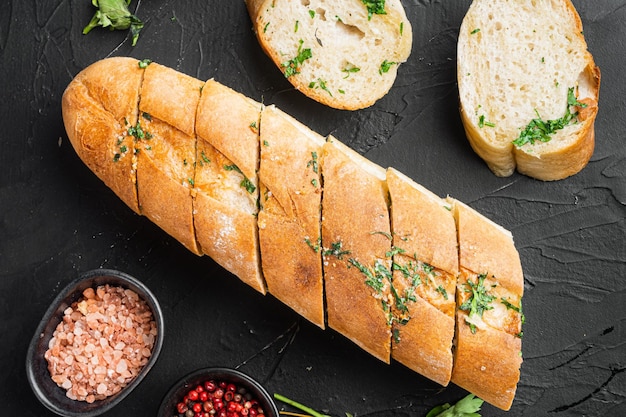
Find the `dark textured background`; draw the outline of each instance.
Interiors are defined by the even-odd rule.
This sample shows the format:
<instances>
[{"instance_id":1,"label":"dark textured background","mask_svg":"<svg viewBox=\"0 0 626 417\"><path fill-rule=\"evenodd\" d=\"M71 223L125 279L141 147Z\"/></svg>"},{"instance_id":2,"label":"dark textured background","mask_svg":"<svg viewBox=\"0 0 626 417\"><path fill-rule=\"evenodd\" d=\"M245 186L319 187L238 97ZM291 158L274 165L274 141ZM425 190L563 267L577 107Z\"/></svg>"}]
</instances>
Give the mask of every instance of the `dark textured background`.
<instances>
[{"instance_id":1,"label":"dark textured background","mask_svg":"<svg viewBox=\"0 0 626 417\"><path fill-rule=\"evenodd\" d=\"M442 388L398 364L384 365L331 330L323 331L302 320L274 298L257 294L205 257L195 257L144 218L135 215L80 162L69 143L62 124L60 102L63 89L77 72L98 59L119 54L150 59L201 79L213 78L259 101L276 104L321 134L332 134L383 167L393 166L441 196L453 195L513 232L525 272L524 327L522 376L512 410L507 414L485 404L482 416L626 416L626 80L623 65L626 54L626 0L574 0L582 19L589 47L602 71L600 110L596 125L596 150L590 164L577 176L548 184L515 174L508 178L496 178L470 149L463 133L457 109L455 39L469 0L403 0L414 34L413 52L389 94L370 108L352 113L326 108L297 93L260 50L242 0L143 0L135 13L147 23L134 49L125 39L126 33L97 29L85 37L80 33L95 11L89 0L12 0L0 7L0 119L4 125L0 138L0 415L49 416L31 392L24 371L25 351L39 320L58 291L80 272L99 267L116 268L137 276L157 294L164 310L168 334L160 360L142 385L107 415L112 416L153 416L170 384L192 369L213 365L235 366L261 380L269 389L341 417L348 411L357 416L387 417L423 416L432 405L460 399L466 393L457 387Z\"/></svg>"}]
</instances>

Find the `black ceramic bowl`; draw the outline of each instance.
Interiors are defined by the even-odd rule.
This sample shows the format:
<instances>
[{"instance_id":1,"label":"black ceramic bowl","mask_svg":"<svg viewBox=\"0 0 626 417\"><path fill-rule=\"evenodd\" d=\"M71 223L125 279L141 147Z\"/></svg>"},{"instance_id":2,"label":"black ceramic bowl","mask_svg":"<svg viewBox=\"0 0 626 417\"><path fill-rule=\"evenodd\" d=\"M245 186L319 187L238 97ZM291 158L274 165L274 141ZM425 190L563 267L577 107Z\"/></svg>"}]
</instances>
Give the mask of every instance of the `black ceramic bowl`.
<instances>
[{"instance_id":1,"label":"black ceramic bowl","mask_svg":"<svg viewBox=\"0 0 626 417\"><path fill-rule=\"evenodd\" d=\"M70 417L87 417L99 415L109 410L120 402L140 383L154 365L161 351L164 335L164 323L162 311L156 298L144 284L133 277L119 271L103 269L96 269L83 274L73 281L59 293L46 312L35 333L29 347L26 362L26 368L28 380L37 398L50 410L60 415ZM80 299L84 290L88 288L94 288L105 284L130 289L138 294L151 308L158 332L148 363L143 367L137 377L119 392L107 398L90 403L70 399L66 395L66 391L57 385L51 378L48 368L48 364L44 356L55 329L62 319L64 310L74 302Z\"/></svg>"},{"instance_id":2,"label":"black ceramic bowl","mask_svg":"<svg viewBox=\"0 0 626 417\"><path fill-rule=\"evenodd\" d=\"M262 385L251 377L237 370L230 368L204 368L193 372L185 376L173 385L164 398L159 409L157 417L171 417L177 415L177 405L191 389L210 380L219 381L223 381L234 384L238 387L244 388L254 398L259 402L265 413L265 417L279 417L279 411L271 395L266 391Z\"/></svg>"}]
</instances>

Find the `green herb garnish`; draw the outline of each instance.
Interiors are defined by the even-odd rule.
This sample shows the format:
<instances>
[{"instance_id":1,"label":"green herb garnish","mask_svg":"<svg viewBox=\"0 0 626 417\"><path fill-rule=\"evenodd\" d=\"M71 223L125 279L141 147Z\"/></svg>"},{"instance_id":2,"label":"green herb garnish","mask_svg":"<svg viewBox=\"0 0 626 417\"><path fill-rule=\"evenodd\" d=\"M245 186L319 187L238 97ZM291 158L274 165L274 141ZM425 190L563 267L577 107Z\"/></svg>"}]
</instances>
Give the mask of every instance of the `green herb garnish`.
<instances>
[{"instance_id":1,"label":"green herb garnish","mask_svg":"<svg viewBox=\"0 0 626 417\"><path fill-rule=\"evenodd\" d=\"M233 171L237 172L243 176L243 180L241 181L240 185L248 191L248 193L253 194L256 189L255 185L249 180L237 166L238 165L232 164L234 165L225 165L224 168L227 171Z\"/></svg>"},{"instance_id":2,"label":"green herb garnish","mask_svg":"<svg viewBox=\"0 0 626 417\"><path fill-rule=\"evenodd\" d=\"M520 314L521 325L525 323L525 316L522 309L522 303L520 299L519 307L514 305L508 301L509 300L503 297L501 299L501 303L505 305L507 308L512 310Z\"/></svg>"},{"instance_id":3,"label":"green herb garnish","mask_svg":"<svg viewBox=\"0 0 626 417\"><path fill-rule=\"evenodd\" d=\"M318 87L325 91L332 97L332 93L329 89L326 84L326 81L319 78L318 79L317 81L313 81L309 83L308 87L312 89L318 88Z\"/></svg>"},{"instance_id":4,"label":"green herb garnish","mask_svg":"<svg viewBox=\"0 0 626 417\"><path fill-rule=\"evenodd\" d=\"M128 136L132 136L137 140L146 139L150 139L152 138L152 134L143 130L142 126L140 121L137 121L137 125L128 127L127 132Z\"/></svg>"},{"instance_id":5,"label":"green herb garnish","mask_svg":"<svg viewBox=\"0 0 626 417\"><path fill-rule=\"evenodd\" d=\"M312 58L312 53L310 48L303 49L303 40L300 38L297 54L294 58L281 64L282 67L286 69L284 71L284 75L286 78L300 73L300 66L308 59Z\"/></svg>"},{"instance_id":6,"label":"green herb garnish","mask_svg":"<svg viewBox=\"0 0 626 417\"><path fill-rule=\"evenodd\" d=\"M346 73L344 79L349 77L351 73L355 73L360 71L360 68L355 66L351 64L348 64L344 69L343 67L342 72Z\"/></svg>"},{"instance_id":7,"label":"green herb garnish","mask_svg":"<svg viewBox=\"0 0 626 417\"><path fill-rule=\"evenodd\" d=\"M314 152L311 152L312 159L307 163L307 168L312 167L313 172L317 174L318 172L318 156L317 152L313 151Z\"/></svg>"},{"instance_id":8,"label":"green herb garnish","mask_svg":"<svg viewBox=\"0 0 626 417\"><path fill-rule=\"evenodd\" d=\"M82 34L87 34L94 28L100 26L104 28L108 27L111 30L125 30L130 29L132 41L132 46L135 46L139 36L140 31L144 25L142 21L129 11L128 6L131 0L92 0L92 5L98 8L91 20L83 30Z\"/></svg>"},{"instance_id":9,"label":"green herb garnish","mask_svg":"<svg viewBox=\"0 0 626 417\"><path fill-rule=\"evenodd\" d=\"M351 253L350 252L349 250L344 250L342 246L343 246L342 241L338 241L331 244L331 248L327 249L324 249L322 253L323 256L334 256L338 259L341 260L343 259L343 255L347 255Z\"/></svg>"},{"instance_id":10,"label":"green herb garnish","mask_svg":"<svg viewBox=\"0 0 626 417\"><path fill-rule=\"evenodd\" d=\"M381 63L379 70L379 74L387 73L390 69L392 65L396 65L398 63L385 60Z\"/></svg>"},{"instance_id":11,"label":"green herb garnish","mask_svg":"<svg viewBox=\"0 0 626 417\"><path fill-rule=\"evenodd\" d=\"M143 69L148 68L146 67L152 63L153 62L149 59L144 59L138 62L138 64L139 68Z\"/></svg>"},{"instance_id":12,"label":"green herb garnish","mask_svg":"<svg viewBox=\"0 0 626 417\"><path fill-rule=\"evenodd\" d=\"M484 115L480 115L479 118L479 122L478 124L479 128L483 128L485 126L491 127L495 127L495 123L491 122L485 120L485 116Z\"/></svg>"},{"instance_id":13,"label":"green herb garnish","mask_svg":"<svg viewBox=\"0 0 626 417\"><path fill-rule=\"evenodd\" d=\"M460 310L468 312L468 316L471 317L476 315L483 316L484 311L490 310L494 308L489 304L496 298L488 292L490 291L485 287L484 282L487 274L479 274L476 283L468 279L465 284L466 287L465 292L472 292L471 296L459 307ZM470 323L469 324L473 334L476 332L476 327Z\"/></svg>"},{"instance_id":14,"label":"green herb garnish","mask_svg":"<svg viewBox=\"0 0 626 417\"><path fill-rule=\"evenodd\" d=\"M276 393L274 393L274 398L277 400L289 405L302 411L306 413L312 417L331 417L331 416L318 412L314 410L307 406ZM346 417L350 416L350 414L346 413Z\"/></svg>"},{"instance_id":15,"label":"green herb garnish","mask_svg":"<svg viewBox=\"0 0 626 417\"><path fill-rule=\"evenodd\" d=\"M429 411L426 417L480 417L480 414L478 414L484 401L472 394L469 394L454 405L448 403L435 407Z\"/></svg>"},{"instance_id":16,"label":"green herb garnish","mask_svg":"<svg viewBox=\"0 0 626 417\"><path fill-rule=\"evenodd\" d=\"M520 147L528 143L533 144L537 141L542 142L547 142L551 140L551 135L570 124L577 122L578 112L572 113L570 107L574 106L583 108L587 105L578 101L574 92L574 87L568 88L567 103L564 116L558 119L544 121L537 110L535 110L537 118L531 120L529 124L521 131L519 137L512 142L515 146Z\"/></svg>"},{"instance_id":17,"label":"green herb garnish","mask_svg":"<svg viewBox=\"0 0 626 417\"><path fill-rule=\"evenodd\" d=\"M315 244L312 243L310 239L311 238L305 237L304 240L310 248L314 250L315 253L318 253L320 249L321 245L321 237L318 238Z\"/></svg>"},{"instance_id":18,"label":"green herb garnish","mask_svg":"<svg viewBox=\"0 0 626 417\"><path fill-rule=\"evenodd\" d=\"M368 12L368 20L371 20L373 14L377 14L382 15L386 14L385 7L385 0L361 0L366 7Z\"/></svg>"}]
</instances>

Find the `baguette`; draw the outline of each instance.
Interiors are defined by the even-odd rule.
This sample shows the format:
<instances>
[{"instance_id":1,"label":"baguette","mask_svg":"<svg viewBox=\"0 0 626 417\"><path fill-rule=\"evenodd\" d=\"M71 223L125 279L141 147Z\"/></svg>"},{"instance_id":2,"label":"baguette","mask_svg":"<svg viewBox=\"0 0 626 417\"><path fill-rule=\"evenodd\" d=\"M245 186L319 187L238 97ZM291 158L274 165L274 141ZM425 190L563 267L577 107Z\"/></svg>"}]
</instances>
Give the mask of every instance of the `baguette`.
<instances>
[{"instance_id":1,"label":"baguette","mask_svg":"<svg viewBox=\"0 0 626 417\"><path fill-rule=\"evenodd\" d=\"M521 312L523 280L519 257L509 232L454 199L443 200L392 168L383 169L331 137L325 139L273 105L265 106L211 79L204 83L155 63L142 70L135 59L110 58L92 64L73 79L63 94L63 117L67 133L79 157L134 210L152 220L197 255L207 255L260 293L273 295L320 328L330 327L385 363L397 361L444 386L451 381L505 410L511 405L519 375ZM493 297L479 318L466 308L472 287L479 284L490 286ZM102 74L114 74L124 81L117 85ZM119 155L122 144L133 150Z\"/></svg>"},{"instance_id":2,"label":"baguette","mask_svg":"<svg viewBox=\"0 0 626 417\"><path fill-rule=\"evenodd\" d=\"M246 0L253 27L261 47L295 88L312 99L334 108L352 110L368 107L386 94L396 79L398 66L407 60L411 50L412 42L411 27L400 0L388 0L383 3L383 11L369 13L365 2L358 0L325 1L321 0L296 1L282 0Z\"/></svg>"},{"instance_id":3,"label":"baguette","mask_svg":"<svg viewBox=\"0 0 626 417\"><path fill-rule=\"evenodd\" d=\"M458 38L457 69L461 117L470 145L496 175L506 177L515 171L545 181L562 179L575 174L584 168L592 156L594 147L594 124L598 109L600 72L587 48L580 18L570 0L563 0L524 2L488 0L477 0L472 3L463 20Z\"/></svg>"}]
</instances>

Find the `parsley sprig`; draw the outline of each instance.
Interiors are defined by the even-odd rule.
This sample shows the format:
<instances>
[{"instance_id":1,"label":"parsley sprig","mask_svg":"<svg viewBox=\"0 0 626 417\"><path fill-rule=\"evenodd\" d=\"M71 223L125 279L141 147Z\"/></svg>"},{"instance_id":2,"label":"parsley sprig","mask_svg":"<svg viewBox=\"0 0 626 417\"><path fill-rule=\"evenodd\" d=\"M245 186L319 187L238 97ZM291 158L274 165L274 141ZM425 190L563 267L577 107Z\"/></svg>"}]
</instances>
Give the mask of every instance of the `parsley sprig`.
<instances>
[{"instance_id":1,"label":"parsley sprig","mask_svg":"<svg viewBox=\"0 0 626 417\"><path fill-rule=\"evenodd\" d=\"M547 142L551 140L551 135L570 124L577 122L578 112L571 113L570 107L579 107L584 109L587 105L578 101L574 92L574 86L568 89L566 110L564 116L558 119L544 121L537 110L535 110L537 118L532 119L529 123L520 133L519 137L512 142L515 146L520 147L529 143L532 145L536 142Z\"/></svg>"}]
</instances>

